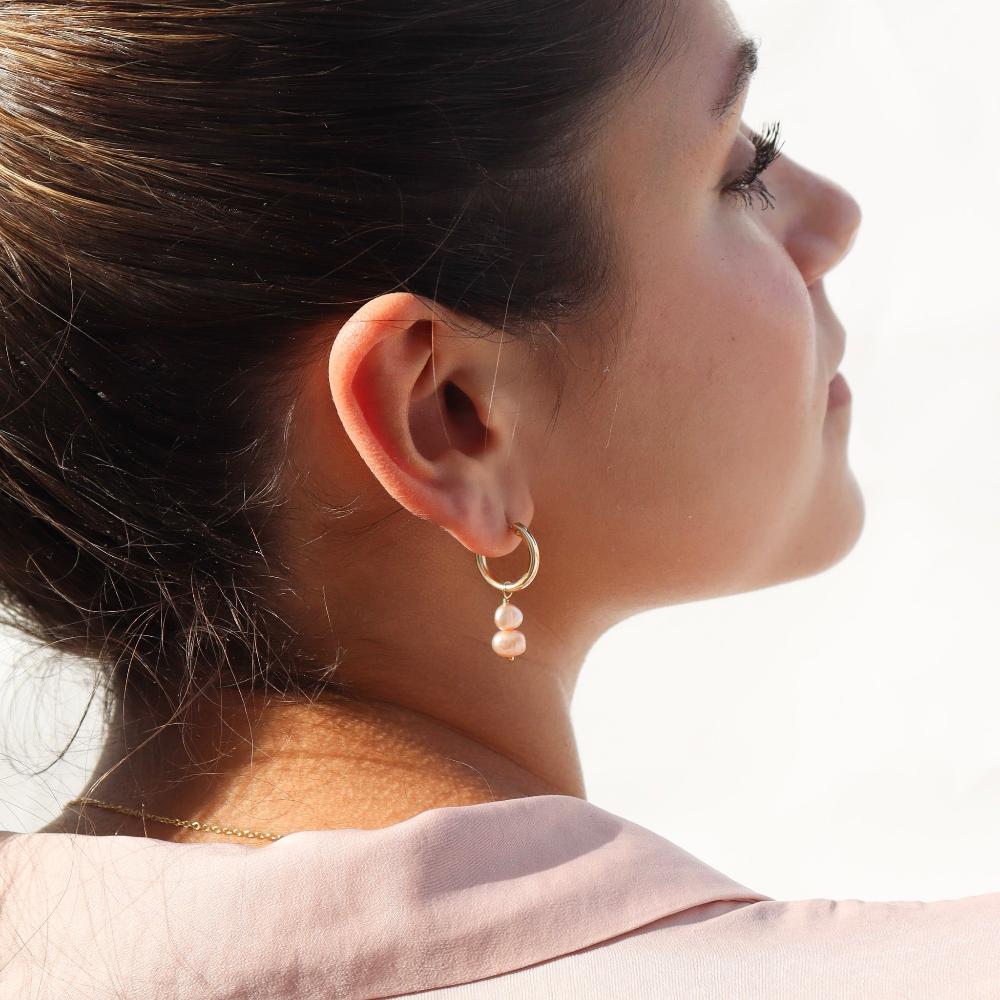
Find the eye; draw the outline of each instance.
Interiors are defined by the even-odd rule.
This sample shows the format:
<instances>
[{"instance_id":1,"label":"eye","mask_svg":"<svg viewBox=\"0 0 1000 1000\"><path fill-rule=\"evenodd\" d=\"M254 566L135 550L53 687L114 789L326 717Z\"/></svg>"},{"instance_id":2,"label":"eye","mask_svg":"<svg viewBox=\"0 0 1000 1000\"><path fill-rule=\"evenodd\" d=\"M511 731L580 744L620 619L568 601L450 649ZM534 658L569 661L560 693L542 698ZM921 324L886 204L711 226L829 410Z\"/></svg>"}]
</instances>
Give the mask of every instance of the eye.
<instances>
[{"instance_id":1,"label":"eye","mask_svg":"<svg viewBox=\"0 0 1000 1000\"><path fill-rule=\"evenodd\" d=\"M780 156L779 141L781 136L780 121L765 125L762 134L752 130L749 137L756 150L754 159L740 176L724 185L723 191L741 198L747 207L752 207L754 193L761 195L763 209L774 207L774 198L759 176Z\"/></svg>"}]
</instances>

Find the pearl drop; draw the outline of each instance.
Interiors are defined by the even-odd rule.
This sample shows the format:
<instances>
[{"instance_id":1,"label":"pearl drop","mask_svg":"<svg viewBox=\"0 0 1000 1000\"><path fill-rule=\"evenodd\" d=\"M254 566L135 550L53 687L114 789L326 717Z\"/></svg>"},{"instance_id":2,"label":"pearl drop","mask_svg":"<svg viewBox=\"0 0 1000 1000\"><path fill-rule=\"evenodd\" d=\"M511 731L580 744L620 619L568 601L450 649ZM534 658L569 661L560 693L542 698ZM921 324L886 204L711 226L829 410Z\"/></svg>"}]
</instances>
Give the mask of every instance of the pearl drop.
<instances>
[{"instance_id":1,"label":"pearl drop","mask_svg":"<svg viewBox=\"0 0 1000 1000\"><path fill-rule=\"evenodd\" d=\"M526 639L523 633L515 630L502 630L495 633L492 639L492 648L499 656L511 657L523 654L526 648Z\"/></svg>"},{"instance_id":2,"label":"pearl drop","mask_svg":"<svg viewBox=\"0 0 1000 1000\"><path fill-rule=\"evenodd\" d=\"M496 610L494 617L497 627L504 630L509 630L518 628L523 623L523 612L513 604L507 603L499 606Z\"/></svg>"}]
</instances>

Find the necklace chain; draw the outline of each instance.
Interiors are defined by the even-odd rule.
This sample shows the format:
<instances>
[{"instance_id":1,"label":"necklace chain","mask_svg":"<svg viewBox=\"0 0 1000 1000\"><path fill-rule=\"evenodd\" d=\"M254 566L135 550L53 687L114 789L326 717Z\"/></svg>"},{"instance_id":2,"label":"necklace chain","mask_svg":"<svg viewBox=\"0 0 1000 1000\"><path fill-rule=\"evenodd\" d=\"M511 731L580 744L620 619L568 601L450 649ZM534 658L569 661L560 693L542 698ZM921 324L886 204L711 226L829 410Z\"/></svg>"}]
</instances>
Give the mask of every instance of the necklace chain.
<instances>
[{"instance_id":1,"label":"necklace chain","mask_svg":"<svg viewBox=\"0 0 1000 1000\"><path fill-rule=\"evenodd\" d=\"M109 803L99 799L87 796L80 796L69 801L66 805L90 805L178 827L184 827L199 831L206 831L248 839L263 839L274 841L280 840L283 834L255 831L229 827L197 820L176 819L157 815L129 807Z\"/></svg>"}]
</instances>

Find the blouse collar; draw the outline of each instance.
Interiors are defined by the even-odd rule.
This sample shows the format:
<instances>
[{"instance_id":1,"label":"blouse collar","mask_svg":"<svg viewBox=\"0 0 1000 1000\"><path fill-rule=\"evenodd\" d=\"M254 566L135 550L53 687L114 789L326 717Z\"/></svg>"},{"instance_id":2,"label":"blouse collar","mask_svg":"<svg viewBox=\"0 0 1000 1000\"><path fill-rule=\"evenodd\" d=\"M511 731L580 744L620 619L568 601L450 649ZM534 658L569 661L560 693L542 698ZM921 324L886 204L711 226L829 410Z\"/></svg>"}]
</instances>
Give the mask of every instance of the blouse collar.
<instances>
[{"instance_id":1,"label":"blouse collar","mask_svg":"<svg viewBox=\"0 0 1000 1000\"><path fill-rule=\"evenodd\" d=\"M54 953L78 983L82 968L131 984L143 995L241 996L240 990L268 983L268 996L386 997L486 978L567 954L700 904L723 900L746 903L771 899L731 879L660 836L578 797L544 795L469 805L433 808L387 828L299 831L263 847L231 842L190 844L138 837L48 833L0 834L0 901L4 914L0 936L14 923L28 958L51 965Z\"/></svg>"}]
</instances>

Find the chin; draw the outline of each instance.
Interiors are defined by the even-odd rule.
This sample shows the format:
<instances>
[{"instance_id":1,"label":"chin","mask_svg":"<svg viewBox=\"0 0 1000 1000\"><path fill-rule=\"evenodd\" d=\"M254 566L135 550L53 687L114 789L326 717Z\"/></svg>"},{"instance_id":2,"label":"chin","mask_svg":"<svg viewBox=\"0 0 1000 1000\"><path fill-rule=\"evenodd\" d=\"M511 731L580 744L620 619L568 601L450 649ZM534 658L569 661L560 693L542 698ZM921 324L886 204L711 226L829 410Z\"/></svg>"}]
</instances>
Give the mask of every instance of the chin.
<instances>
[{"instance_id":1,"label":"chin","mask_svg":"<svg viewBox=\"0 0 1000 1000\"><path fill-rule=\"evenodd\" d=\"M851 501L845 515L845 525L840 535L841 539L841 545L831 565L838 563L852 552L862 535L866 519L866 506L863 493L855 477L850 473L849 482Z\"/></svg>"},{"instance_id":2,"label":"chin","mask_svg":"<svg viewBox=\"0 0 1000 1000\"><path fill-rule=\"evenodd\" d=\"M863 495L855 478L849 469L834 497L827 495L820 511L816 511L791 534L771 558L761 557L757 563L757 572L751 572L749 581L731 592L738 593L784 584L818 575L841 563L855 548L862 534L866 516L866 508Z\"/></svg>"},{"instance_id":3,"label":"chin","mask_svg":"<svg viewBox=\"0 0 1000 1000\"><path fill-rule=\"evenodd\" d=\"M801 578L816 575L832 568L846 559L854 550L862 535L866 518L866 507L864 497L856 478L848 469L835 506L828 508L818 527L811 529L808 543L802 546L801 552L805 559L801 571L788 579Z\"/></svg>"}]
</instances>

